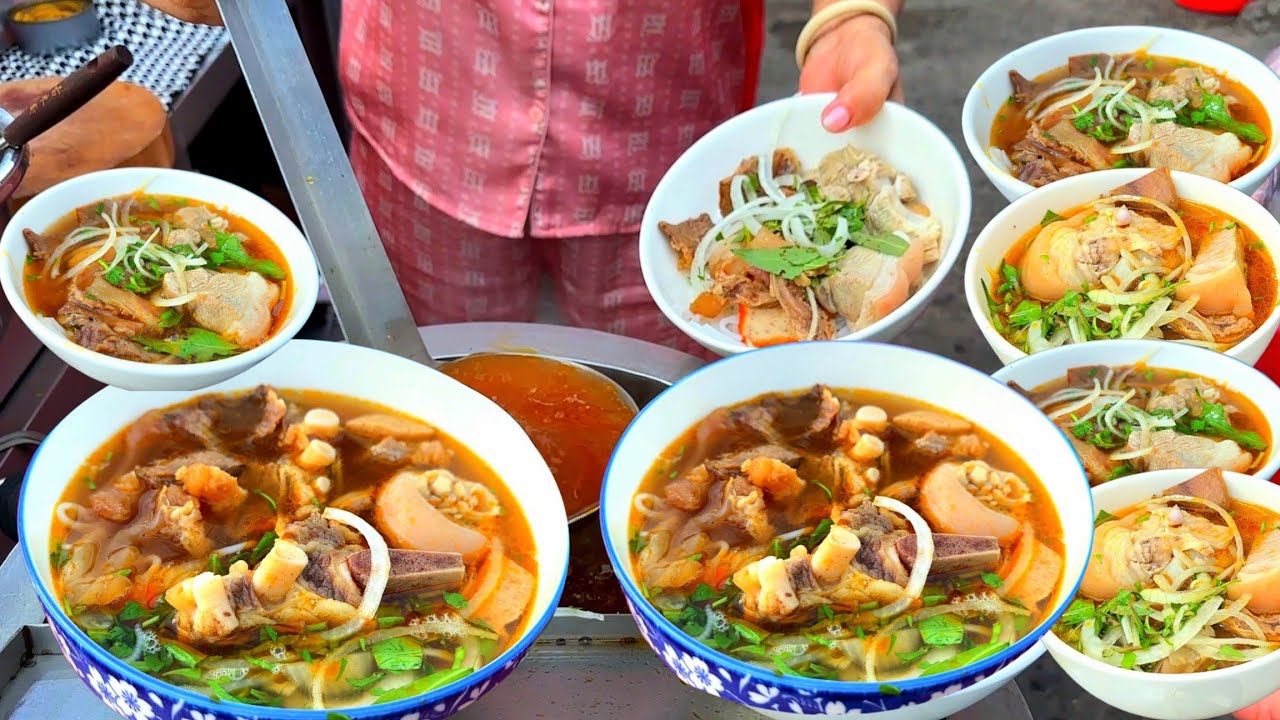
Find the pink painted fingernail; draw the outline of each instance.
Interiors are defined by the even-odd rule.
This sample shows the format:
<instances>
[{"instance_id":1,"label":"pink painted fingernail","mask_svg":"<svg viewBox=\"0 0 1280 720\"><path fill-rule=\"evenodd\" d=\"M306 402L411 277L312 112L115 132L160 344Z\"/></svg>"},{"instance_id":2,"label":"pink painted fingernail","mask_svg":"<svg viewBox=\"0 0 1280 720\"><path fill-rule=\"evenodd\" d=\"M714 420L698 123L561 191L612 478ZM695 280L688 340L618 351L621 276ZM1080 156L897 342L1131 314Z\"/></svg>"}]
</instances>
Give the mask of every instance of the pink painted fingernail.
<instances>
[{"instance_id":1,"label":"pink painted fingernail","mask_svg":"<svg viewBox=\"0 0 1280 720\"><path fill-rule=\"evenodd\" d=\"M848 111L842 105L833 105L823 112L822 119L822 123L826 129L833 132L843 130L848 125L850 118Z\"/></svg>"}]
</instances>

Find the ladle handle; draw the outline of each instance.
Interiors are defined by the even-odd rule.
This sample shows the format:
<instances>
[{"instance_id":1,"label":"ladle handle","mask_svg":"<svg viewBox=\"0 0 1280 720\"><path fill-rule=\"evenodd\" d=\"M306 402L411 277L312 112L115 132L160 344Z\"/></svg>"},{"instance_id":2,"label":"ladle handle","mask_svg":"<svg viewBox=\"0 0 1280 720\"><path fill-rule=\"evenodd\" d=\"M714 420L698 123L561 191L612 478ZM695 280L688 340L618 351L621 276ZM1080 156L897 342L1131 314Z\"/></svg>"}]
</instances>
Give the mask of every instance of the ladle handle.
<instances>
[{"instance_id":1,"label":"ladle handle","mask_svg":"<svg viewBox=\"0 0 1280 720\"><path fill-rule=\"evenodd\" d=\"M128 47L117 45L107 50L65 78L57 85L39 98L24 112L12 121L3 131L3 138L9 146L22 146L60 122L82 107L116 80L134 61Z\"/></svg>"}]
</instances>

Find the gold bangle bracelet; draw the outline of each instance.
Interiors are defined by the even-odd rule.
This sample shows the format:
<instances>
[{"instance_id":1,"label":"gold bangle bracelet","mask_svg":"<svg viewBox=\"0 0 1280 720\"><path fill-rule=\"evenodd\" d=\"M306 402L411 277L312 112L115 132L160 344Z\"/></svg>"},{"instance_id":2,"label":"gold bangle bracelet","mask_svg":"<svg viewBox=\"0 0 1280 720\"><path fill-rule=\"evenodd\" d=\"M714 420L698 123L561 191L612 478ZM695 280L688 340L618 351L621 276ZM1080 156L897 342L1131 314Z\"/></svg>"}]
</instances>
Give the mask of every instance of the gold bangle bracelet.
<instances>
[{"instance_id":1,"label":"gold bangle bracelet","mask_svg":"<svg viewBox=\"0 0 1280 720\"><path fill-rule=\"evenodd\" d=\"M892 13L881 4L872 0L840 0L827 6L812 16L802 29L796 44L796 58L797 66L802 69L810 48L820 33L827 27L836 21L859 15L874 15L882 20L889 28L891 42L895 42L897 33L896 21Z\"/></svg>"}]
</instances>

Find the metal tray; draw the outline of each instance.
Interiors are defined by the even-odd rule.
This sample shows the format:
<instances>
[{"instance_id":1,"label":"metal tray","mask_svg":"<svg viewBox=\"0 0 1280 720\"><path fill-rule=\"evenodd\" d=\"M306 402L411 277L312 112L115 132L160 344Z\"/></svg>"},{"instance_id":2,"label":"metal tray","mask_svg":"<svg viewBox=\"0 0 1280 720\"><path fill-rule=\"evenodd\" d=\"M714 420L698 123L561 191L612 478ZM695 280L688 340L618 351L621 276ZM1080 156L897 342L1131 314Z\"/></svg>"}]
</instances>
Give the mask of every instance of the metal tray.
<instances>
[{"instance_id":1,"label":"metal tray","mask_svg":"<svg viewBox=\"0 0 1280 720\"><path fill-rule=\"evenodd\" d=\"M608 611L624 607L593 518L584 519L572 528L572 564L563 603L602 613L601 618L555 617L516 672L475 705L455 716L461 720L519 719L590 720L613 717L622 720L745 720L763 717L744 707L683 686L641 638L629 614ZM37 601L21 557L15 551L0 566L0 719L45 720L49 718L106 719L118 717L91 694L60 654ZM505 323L477 323L423 328L422 335L436 357L444 359L484 350L529 350L580 361L616 379L642 407L666 387L703 364L699 359L667 348L594 331L541 325ZM958 720L993 718L1028 720L1032 717L1016 685L1012 681L981 702L952 717Z\"/></svg>"}]
</instances>

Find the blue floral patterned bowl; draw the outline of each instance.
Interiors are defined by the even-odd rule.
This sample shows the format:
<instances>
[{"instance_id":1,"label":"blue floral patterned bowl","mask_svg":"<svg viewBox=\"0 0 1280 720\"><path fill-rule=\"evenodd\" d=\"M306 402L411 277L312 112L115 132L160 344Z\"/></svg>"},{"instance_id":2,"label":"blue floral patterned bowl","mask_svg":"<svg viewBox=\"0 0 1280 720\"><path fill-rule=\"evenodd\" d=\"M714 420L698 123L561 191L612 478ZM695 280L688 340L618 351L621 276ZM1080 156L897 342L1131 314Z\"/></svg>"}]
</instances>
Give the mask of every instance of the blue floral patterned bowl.
<instances>
[{"instance_id":1,"label":"blue floral patterned bowl","mask_svg":"<svg viewBox=\"0 0 1280 720\"><path fill-rule=\"evenodd\" d=\"M1074 596L1091 551L1094 513L1088 484L1082 465L1063 434L1025 398L979 371L921 351L889 345L853 342L810 342L776 346L726 358L684 378L647 405L624 433L611 460L602 489L601 521L606 547L641 632L666 665L688 686L743 704L771 717L876 715L885 720L920 720L943 717L971 705L992 692L1041 652L1038 641L1053 625ZM717 408L736 404L768 392L803 390L819 382L835 388L865 389L915 398L966 418L1001 439L1030 466L1050 495L1063 524L1064 575L1041 622L1004 652L956 670L890 684L834 681L785 676L716 651L683 633L650 604L640 592L628 549L632 500L654 461L680 434Z\"/></svg>"},{"instance_id":2,"label":"blue floral patterned bowl","mask_svg":"<svg viewBox=\"0 0 1280 720\"><path fill-rule=\"evenodd\" d=\"M530 618L512 645L485 667L458 681L424 695L379 705L328 710L285 709L221 703L149 676L111 655L71 621L51 590L50 533L55 505L84 459L125 425L146 411L184 401L197 393L181 392L132 393L113 388L102 390L66 417L42 444L26 475L19 510L21 546L28 571L62 652L91 690L117 713L134 720L331 720L335 718L375 718L379 720L435 720L449 716L475 702L511 673L554 614L568 571L567 521L558 488L543 459L518 424L492 401L442 374L408 360L366 348L343 344L295 340L244 374L198 393L245 390L265 382L281 388L313 389L357 397L400 410L438 426L489 463L506 484L530 521L537 560L537 584Z\"/></svg>"}]
</instances>

